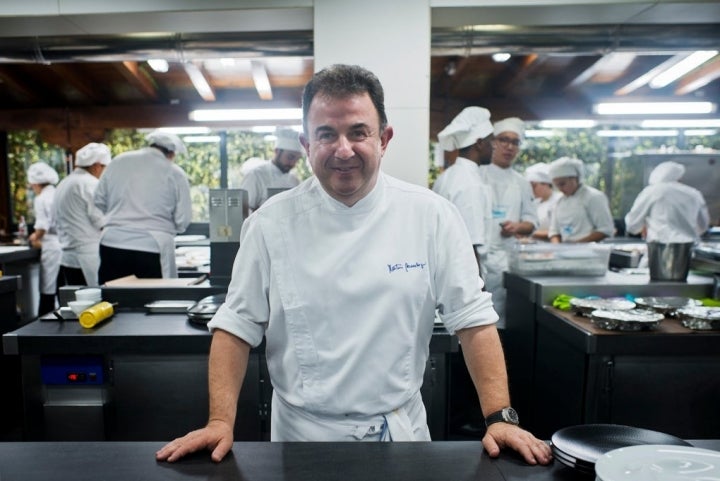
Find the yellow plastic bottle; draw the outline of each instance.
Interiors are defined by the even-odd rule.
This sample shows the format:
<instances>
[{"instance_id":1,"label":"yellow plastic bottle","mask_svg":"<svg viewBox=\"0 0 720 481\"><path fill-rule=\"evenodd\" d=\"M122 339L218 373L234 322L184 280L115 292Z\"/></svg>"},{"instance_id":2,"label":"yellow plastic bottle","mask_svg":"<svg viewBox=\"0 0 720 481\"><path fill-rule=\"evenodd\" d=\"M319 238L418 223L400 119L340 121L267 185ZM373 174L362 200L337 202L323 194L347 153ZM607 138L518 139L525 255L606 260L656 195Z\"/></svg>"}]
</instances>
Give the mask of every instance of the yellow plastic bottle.
<instances>
[{"instance_id":1,"label":"yellow plastic bottle","mask_svg":"<svg viewBox=\"0 0 720 481\"><path fill-rule=\"evenodd\" d=\"M114 309L113 304L103 301L88 308L80 313L79 322L84 328L91 328L111 317L114 313Z\"/></svg>"}]
</instances>

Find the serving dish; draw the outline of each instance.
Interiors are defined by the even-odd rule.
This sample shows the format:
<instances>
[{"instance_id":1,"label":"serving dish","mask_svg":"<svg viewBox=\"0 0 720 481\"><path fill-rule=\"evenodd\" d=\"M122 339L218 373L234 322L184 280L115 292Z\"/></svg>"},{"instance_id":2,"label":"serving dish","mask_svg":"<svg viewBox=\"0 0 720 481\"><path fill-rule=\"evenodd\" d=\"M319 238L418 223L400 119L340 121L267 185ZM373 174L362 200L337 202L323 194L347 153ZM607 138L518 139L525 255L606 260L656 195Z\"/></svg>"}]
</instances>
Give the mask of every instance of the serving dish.
<instances>
[{"instance_id":1,"label":"serving dish","mask_svg":"<svg viewBox=\"0 0 720 481\"><path fill-rule=\"evenodd\" d=\"M627 310L603 310L599 309L591 312L591 322L599 328L609 330L632 331L650 330L658 327L665 317L662 313L646 310L635 309Z\"/></svg>"},{"instance_id":2,"label":"serving dish","mask_svg":"<svg viewBox=\"0 0 720 481\"><path fill-rule=\"evenodd\" d=\"M684 327L696 330L720 330L720 308L716 307L695 306L679 309L675 312Z\"/></svg>"},{"instance_id":3,"label":"serving dish","mask_svg":"<svg viewBox=\"0 0 720 481\"><path fill-rule=\"evenodd\" d=\"M720 452L695 447L668 445L635 445L616 449L608 452L599 457L595 465L595 471L598 481L640 481L644 480L663 481L700 481L720 479Z\"/></svg>"},{"instance_id":4,"label":"serving dish","mask_svg":"<svg viewBox=\"0 0 720 481\"><path fill-rule=\"evenodd\" d=\"M636 308L636 304L633 302L621 297L605 298L583 298L575 297L570 300L570 303L574 311L578 314L589 317L592 312L599 309L604 310L628 310Z\"/></svg>"},{"instance_id":5,"label":"serving dish","mask_svg":"<svg viewBox=\"0 0 720 481\"><path fill-rule=\"evenodd\" d=\"M634 299L634 301L638 307L653 310L668 315L674 315L677 310L682 308L693 307L702 305L701 301L686 297L670 296L665 297L639 297Z\"/></svg>"}]
</instances>

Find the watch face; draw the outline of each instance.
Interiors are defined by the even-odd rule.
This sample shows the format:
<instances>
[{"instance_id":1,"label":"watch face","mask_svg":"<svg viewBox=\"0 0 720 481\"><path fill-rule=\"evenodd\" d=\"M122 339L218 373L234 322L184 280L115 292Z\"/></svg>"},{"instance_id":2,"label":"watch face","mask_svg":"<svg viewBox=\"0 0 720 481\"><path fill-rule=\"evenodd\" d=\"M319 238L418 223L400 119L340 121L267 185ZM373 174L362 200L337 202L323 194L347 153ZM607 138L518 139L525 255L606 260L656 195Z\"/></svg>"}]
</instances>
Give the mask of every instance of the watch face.
<instances>
[{"instance_id":1,"label":"watch face","mask_svg":"<svg viewBox=\"0 0 720 481\"><path fill-rule=\"evenodd\" d=\"M504 421L510 423L515 424L519 424L519 418L517 412L512 408L507 408L502 411Z\"/></svg>"}]
</instances>

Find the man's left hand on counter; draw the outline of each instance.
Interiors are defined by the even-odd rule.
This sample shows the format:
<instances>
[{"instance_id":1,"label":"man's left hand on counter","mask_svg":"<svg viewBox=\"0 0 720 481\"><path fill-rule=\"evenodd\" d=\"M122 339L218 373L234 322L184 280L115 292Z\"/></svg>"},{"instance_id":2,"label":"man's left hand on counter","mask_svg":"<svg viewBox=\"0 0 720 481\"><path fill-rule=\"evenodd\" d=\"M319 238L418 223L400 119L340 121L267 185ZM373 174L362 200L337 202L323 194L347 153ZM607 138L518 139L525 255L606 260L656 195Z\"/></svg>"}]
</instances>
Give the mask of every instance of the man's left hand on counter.
<instances>
[{"instance_id":1,"label":"man's left hand on counter","mask_svg":"<svg viewBox=\"0 0 720 481\"><path fill-rule=\"evenodd\" d=\"M487 428L487 432L482 440L483 446L492 458L498 457L502 448L510 448L518 452L524 459L529 464L533 465L537 464L546 465L550 463L552 459L551 450L547 443L538 439L529 432L515 425L500 422L492 424Z\"/></svg>"}]
</instances>

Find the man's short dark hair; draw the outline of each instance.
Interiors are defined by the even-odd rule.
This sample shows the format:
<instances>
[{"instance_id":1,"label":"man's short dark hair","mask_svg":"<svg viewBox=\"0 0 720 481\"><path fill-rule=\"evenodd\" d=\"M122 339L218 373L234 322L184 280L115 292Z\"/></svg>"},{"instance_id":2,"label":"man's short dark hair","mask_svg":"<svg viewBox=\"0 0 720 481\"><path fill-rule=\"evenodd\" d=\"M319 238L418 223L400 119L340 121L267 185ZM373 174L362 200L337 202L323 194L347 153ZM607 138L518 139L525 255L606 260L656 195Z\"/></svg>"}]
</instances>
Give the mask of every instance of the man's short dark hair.
<instances>
[{"instance_id":1,"label":"man's short dark hair","mask_svg":"<svg viewBox=\"0 0 720 481\"><path fill-rule=\"evenodd\" d=\"M384 93L382 85L376 76L368 70L356 65L335 64L318 71L304 88L302 100L303 120L303 127L306 134L308 134L307 123L308 112L312 100L318 95L330 98L342 98L354 95L368 94L378 113L381 133L386 128L388 123L384 103Z\"/></svg>"}]
</instances>

